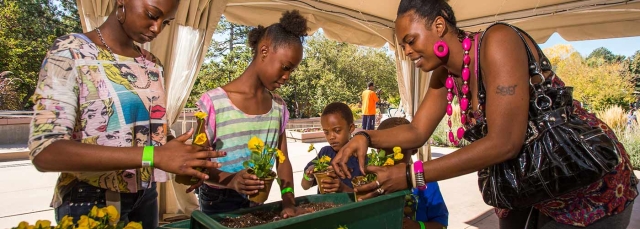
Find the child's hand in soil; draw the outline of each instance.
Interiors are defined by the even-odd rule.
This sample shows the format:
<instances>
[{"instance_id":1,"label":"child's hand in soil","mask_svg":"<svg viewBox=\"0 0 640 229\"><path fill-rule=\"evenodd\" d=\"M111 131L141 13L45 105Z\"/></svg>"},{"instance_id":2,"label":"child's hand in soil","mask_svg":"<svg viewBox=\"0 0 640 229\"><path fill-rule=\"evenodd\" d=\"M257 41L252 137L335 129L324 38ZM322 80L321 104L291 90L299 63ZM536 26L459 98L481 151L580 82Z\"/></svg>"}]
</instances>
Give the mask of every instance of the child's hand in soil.
<instances>
[{"instance_id":1,"label":"child's hand in soil","mask_svg":"<svg viewBox=\"0 0 640 229\"><path fill-rule=\"evenodd\" d=\"M282 217L286 219L286 218L293 217L300 215L305 214L309 212L308 210L304 208L294 207L286 207L282 210L281 215Z\"/></svg>"},{"instance_id":2,"label":"child's hand in soil","mask_svg":"<svg viewBox=\"0 0 640 229\"><path fill-rule=\"evenodd\" d=\"M264 188L264 181L259 180L257 176L253 174L249 174L246 168L237 173L232 179L230 183L231 187L238 192L247 195L257 194L260 189Z\"/></svg>"}]
</instances>

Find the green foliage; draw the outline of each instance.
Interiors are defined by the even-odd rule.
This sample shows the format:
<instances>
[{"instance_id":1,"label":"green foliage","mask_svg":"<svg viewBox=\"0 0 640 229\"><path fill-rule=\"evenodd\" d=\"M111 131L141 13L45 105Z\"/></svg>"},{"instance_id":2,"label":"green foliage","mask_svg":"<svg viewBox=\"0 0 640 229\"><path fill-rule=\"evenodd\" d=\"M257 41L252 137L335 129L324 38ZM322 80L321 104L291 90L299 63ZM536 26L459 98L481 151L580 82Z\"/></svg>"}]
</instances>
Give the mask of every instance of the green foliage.
<instances>
[{"instance_id":1,"label":"green foliage","mask_svg":"<svg viewBox=\"0 0 640 229\"><path fill-rule=\"evenodd\" d=\"M349 104L355 104L360 103L362 91L366 89L367 82L372 81L376 83L376 87L383 91L382 99L399 97L396 76L395 63L385 49L373 49L330 40L326 38L319 32L307 39L304 52L305 57L286 87L281 88L279 92L284 98L295 117L313 117L318 115L326 105L332 102L340 101Z\"/></svg>"},{"instance_id":2,"label":"green foliage","mask_svg":"<svg viewBox=\"0 0 640 229\"><path fill-rule=\"evenodd\" d=\"M30 98L34 92L40 66L47 51L56 38L65 34L82 32L79 22L75 1L69 0L48 1L44 0L0 0L0 55L2 59L0 63L0 71L11 71L17 80L13 89L18 95L18 106L11 109L30 109Z\"/></svg>"},{"instance_id":3,"label":"green foliage","mask_svg":"<svg viewBox=\"0 0 640 229\"><path fill-rule=\"evenodd\" d=\"M223 17L220 21L217 28L212 42L208 50L205 60L195 81L194 86L187 102L186 107L195 107L196 103L202 94L210 90L224 85L241 75L248 66L252 59L251 50L246 44L248 32L252 27L237 25L229 22Z\"/></svg>"},{"instance_id":4,"label":"green foliage","mask_svg":"<svg viewBox=\"0 0 640 229\"><path fill-rule=\"evenodd\" d=\"M596 49L590 53L586 59L588 65L591 66L596 66L606 64L616 63L620 63L625 60L625 56L621 55L616 55L606 48L602 47Z\"/></svg>"},{"instance_id":5,"label":"green foliage","mask_svg":"<svg viewBox=\"0 0 640 229\"><path fill-rule=\"evenodd\" d=\"M585 104L585 107L591 110L601 110L614 105L626 107L629 103L634 101L632 94L633 90L632 75L626 70L628 69L624 63L620 62L610 62L606 61L596 65L589 65L589 59L583 59L581 55L569 46L555 46L544 51L550 59L551 63L555 66L554 72L569 86L574 87L573 93L573 97L577 100ZM599 54L597 55L592 53L591 58L596 58L600 56L607 56L608 54Z\"/></svg>"}]
</instances>

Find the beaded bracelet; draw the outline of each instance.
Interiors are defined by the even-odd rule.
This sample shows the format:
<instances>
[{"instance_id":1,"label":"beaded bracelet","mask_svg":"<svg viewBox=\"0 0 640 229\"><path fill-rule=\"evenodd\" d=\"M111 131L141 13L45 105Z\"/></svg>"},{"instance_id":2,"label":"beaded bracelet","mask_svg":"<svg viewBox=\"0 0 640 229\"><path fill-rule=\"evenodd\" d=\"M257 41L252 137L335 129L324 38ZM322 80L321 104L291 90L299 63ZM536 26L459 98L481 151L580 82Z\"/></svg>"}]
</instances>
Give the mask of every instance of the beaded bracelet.
<instances>
[{"instance_id":1,"label":"beaded bracelet","mask_svg":"<svg viewBox=\"0 0 640 229\"><path fill-rule=\"evenodd\" d=\"M364 131L361 131L356 133L355 132L354 137L358 135L360 135L364 136L367 140L367 146L371 146L372 142L371 144L371 138L369 134Z\"/></svg>"}]
</instances>

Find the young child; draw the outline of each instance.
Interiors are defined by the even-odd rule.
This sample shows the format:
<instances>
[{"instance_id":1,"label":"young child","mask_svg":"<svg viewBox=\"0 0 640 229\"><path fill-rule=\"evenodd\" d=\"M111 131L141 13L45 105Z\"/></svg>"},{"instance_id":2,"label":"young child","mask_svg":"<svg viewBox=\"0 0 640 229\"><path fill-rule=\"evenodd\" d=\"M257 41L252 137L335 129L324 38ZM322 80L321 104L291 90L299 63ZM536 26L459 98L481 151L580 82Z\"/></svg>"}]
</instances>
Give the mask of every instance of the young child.
<instances>
[{"instance_id":1,"label":"young child","mask_svg":"<svg viewBox=\"0 0 640 229\"><path fill-rule=\"evenodd\" d=\"M288 158L285 127L289 114L283 99L272 92L286 83L289 79L291 73L301 62L303 51L302 41L308 29L306 19L297 11L286 11L278 22L267 27L259 26L250 31L248 40L253 53L253 60L242 75L225 86L211 90L204 94L198 102L199 108L207 114L207 135L212 146L217 150L227 152L227 157L216 162L223 164L220 169L210 171L206 184L199 187L199 201L201 210L207 214L213 214L227 212L251 206L247 196L258 192L265 184L254 175L249 174L242 164L250 158L251 153L247 148L247 142L255 135L267 145L280 149L287 159L281 164L276 162L277 174L282 192L283 208L281 215L285 218L300 214L302 210L295 208L292 168Z\"/></svg>"},{"instance_id":2,"label":"young child","mask_svg":"<svg viewBox=\"0 0 640 229\"><path fill-rule=\"evenodd\" d=\"M322 148L318 153L317 159L325 155L333 159L337 153L349 140L351 134L355 128L353 115L351 110L348 105L340 102L334 102L325 107L321 115L321 125L326 139L330 145ZM325 192L329 193L340 192L353 192L353 187L350 179L344 179L340 180L334 173L329 175L334 179L322 179L321 184L324 188ZM305 173L300 185L306 190L318 184L313 175L314 165L310 161L305 168ZM356 158L352 157L347 164L353 171L353 176L357 176L361 175Z\"/></svg>"},{"instance_id":3,"label":"young child","mask_svg":"<svg viewBox=\"0 0 640 229\"><path fill-rule=\"evenodd\" d=\"M423 191L416 189L412 189L412 194L407 202L407 207L412 211L405 211L405 217L403 220L403 228L412 229L410 228L435 228L440 229L448 225L448 211L437 182L429 182L427 185L427 189ZM398 117L393 117L385 120L379 125L378 130L389 129L400 125L411 124L407 119ZM403 149L402 152L404 155L402 163L411 163L412 161L411 156L419 151L416 149ZM393 152L393 149L383 149L387 152Z\"/></svg>"}]
</instances>

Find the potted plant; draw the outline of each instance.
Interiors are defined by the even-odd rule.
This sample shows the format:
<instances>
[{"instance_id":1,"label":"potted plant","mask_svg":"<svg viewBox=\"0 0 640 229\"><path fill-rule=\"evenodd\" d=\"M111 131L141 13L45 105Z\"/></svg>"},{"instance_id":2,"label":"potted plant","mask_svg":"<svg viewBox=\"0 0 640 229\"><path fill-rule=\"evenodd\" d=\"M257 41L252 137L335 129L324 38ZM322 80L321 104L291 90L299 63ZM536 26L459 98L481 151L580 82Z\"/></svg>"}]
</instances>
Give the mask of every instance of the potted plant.
<instances>
[{"instance_id":1,"label":"potted plant","mask_svg":"<svg viewBox=\"0 0 640 229\"><path fill-rule=\"evenodd\" d=\"M403 159L402 149L397 146L393 148L393 153L387 153L381 149L371 149L371 153L367 154L368 161L367 166L371 165L374 166L392 166L397 162ZM357 176L352 179L352 184L354 189L360 186L373 182L377 179L376 174L367 174L364 176ZM358 201L358 195L363 195L363 193L354 192L355 200Z\"/></svg>"},{"instance_id":2,"label":"potted plant","mask_svg":"<svg viewBox=\"0 0 640 229\"><path fill-rule=\"evenodd\" d=\"M274 161L277 157L278 163L283 163L286 159L282 151L276 148L272 148L264 143L263 141L255 136L253 136L248 143L248 148L251 152L250 159L244 162L243 166L248 169L248 173L256 175L260 180L264 181L264 188L257 193L249 196L249 200L258 203L264 203L268 197L271 186L277 174L272 170L274 163Z\"/></svg>"},{"instance_id":3,"label":"potted plant","mask_svg":"<svg viewBox=\"0 0 640 229\"><path fill-rule=\"evenodd\" d=\"M191 144L201 146L207 146L209 142L207 136L205 132L205 126L207 114L201 111L197 111L194 115L196 118L197 129L195 130L193 140ZM177 183L190 186L199 182L198 178L186 175L176 175L175 180ZM201 172L205 170L202 168L197 168L195 169Z\"/></svg>"},{"instance_id":4,"label":"potted plant","mask_svg":"<svg viewBox=\"0 0 640 229\"><path fill-rule=\"evenodd\" d=\"M312 143L309 147L308 152L315 150L316 154L316 159L312 160L313 166L314 164L313 172L313 176L314 176L316 181L320 184L324 179L333 179L328 175L333 172L329 164L332 158L326 155L324 155L320 157L316 149ZM326 193L323 186L319 185L319 189L320 194L324 194Z\"/></svg>"}]
</instances>

